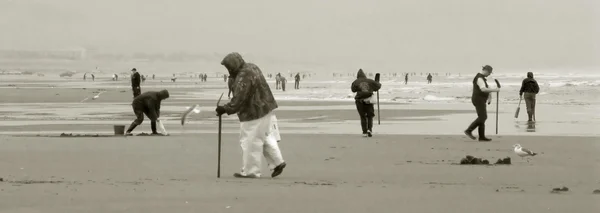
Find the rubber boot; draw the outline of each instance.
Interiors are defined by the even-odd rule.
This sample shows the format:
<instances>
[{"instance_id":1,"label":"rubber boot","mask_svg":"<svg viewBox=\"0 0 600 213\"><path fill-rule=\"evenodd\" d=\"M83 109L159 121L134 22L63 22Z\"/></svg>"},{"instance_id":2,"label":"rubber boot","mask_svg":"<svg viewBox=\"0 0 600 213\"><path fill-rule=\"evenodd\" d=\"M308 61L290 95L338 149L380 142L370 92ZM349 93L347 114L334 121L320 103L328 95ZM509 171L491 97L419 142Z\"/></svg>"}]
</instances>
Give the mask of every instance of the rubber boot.
<instances>
[{"instance_id":1,"label":"rubber boot","mask_svg":"<svg viewBox=\"0 0 600 213\"><path fill-rule=\"evenodd\" d=\"M485 137L485 124L482 124L478 127L479 141L491 141L491 139Z\"/></svg>"},{"instance_id":2,"label":"rubber boot","mask_svg":"<svg viewBox=\"0 0 600 213\"><path fill-rule=\"evenodd\" d=\"M157 130L156 129L156 121L151 121L151 128L152 134L158 134Z\"/></svg>"},{"instance_id":3,"label":"rubber boot","mask_svg":"<svg viewBox=\"0 0 600 213\"><path fill-rule=\"evenodd\" d=\"M131 132L139 125L134 122L133 121L128 129L127 128L126 134L131 134Z\"/></svg>"}]
</instances>

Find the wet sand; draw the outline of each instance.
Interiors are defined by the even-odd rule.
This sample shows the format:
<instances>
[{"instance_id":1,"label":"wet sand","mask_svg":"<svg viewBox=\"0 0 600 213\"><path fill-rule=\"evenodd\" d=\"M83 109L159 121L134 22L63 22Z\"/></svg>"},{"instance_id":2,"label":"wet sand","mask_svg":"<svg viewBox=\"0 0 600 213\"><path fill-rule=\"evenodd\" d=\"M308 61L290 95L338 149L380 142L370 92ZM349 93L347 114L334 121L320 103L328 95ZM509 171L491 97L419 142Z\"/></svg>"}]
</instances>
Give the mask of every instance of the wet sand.
<instances>
[{"instance_id":1,"label":"wet sand","mask_svg":"<svg viewBox=\"0 0 600 213\"><path fill-rule=\"evenodd\" d=\"M253 180L233 178L231 174L238 171L241 161L236 134L225 134L223 138L222 179L216 179L217 139L216 134L188 135L163 137L69 138L17 137L0 137L0 169L5 182L0 182L0 212L253 212L598 212L600 195L593 195L592 190L600 188L600 158L597 154L599 146L595 138L541 137L501 137L490 143L473 142L457 136L390 136L378 135L372 138L363 138L352 135L312 134L285 134L280 145L288 166L280 177L271 180L266 167L262 178ZM475 166L455 165L466 153L494 161L510 155L513 165L493 166ZM529 162L514 156L509 148L512 143L519 143L541 153ZM567 186L571 191L559 194L550 193L551 188Z\"/></svg>"},{"instance_id":2,"label":"wet sand","mask_svg":"<svg viewBox=\"0 0 600 213\"><path fill-rule=\"evenodd\" d=\"M128 125L133 118L130 107L131 93L124 82L102 82L85 89L77 88L81 83L58 82L54 88L0 88L0 115L3 119L0 132L0 212L290 212L577 212L597 212L600 208L600 196L591 193L600 187L600 145L598 137L559 137L527 132L517 136L494 135L493 120L488 120L488 133L495 141L487 143L474 142L459 134L469 121L463 121L474 112L468 105L421 105L382 103L382 125L376 125L374 138L362 138L353 103L339 102L281 100L277 111L283 139L280 145L288 165L281 177L271 179L265 167L262 179L233 179L232 174L240 169L241 159L237 132L239 125L235 116L224 116L223 128L222 179L216 179L217 121L213 111L216 100L225 87L219 81L200 86L183 82L168 86L173 98L163 103L163 116L171 137L109 137L89 138L23 137L14 135L58 135L64 132L111 135L115 124ZM493 161L511 156L513 165L493 166L474 166L456 165L467 154ZM192 116L189 123L182 128L178 121L181 110L192 104L201 104L203 112ZM528 162L512 153L512 146L515 142L540 153ZM92 96L99 90L106 90L98 100L81 102L83 98ZM567 186L571 191L558 194L550 193L551 188ZM136 132L149 132L149 125L146 121ZM512 106L500 115L511 116ZM147 90L158 90L163 86L148 86Z\"/></svg>"}]
</instances>

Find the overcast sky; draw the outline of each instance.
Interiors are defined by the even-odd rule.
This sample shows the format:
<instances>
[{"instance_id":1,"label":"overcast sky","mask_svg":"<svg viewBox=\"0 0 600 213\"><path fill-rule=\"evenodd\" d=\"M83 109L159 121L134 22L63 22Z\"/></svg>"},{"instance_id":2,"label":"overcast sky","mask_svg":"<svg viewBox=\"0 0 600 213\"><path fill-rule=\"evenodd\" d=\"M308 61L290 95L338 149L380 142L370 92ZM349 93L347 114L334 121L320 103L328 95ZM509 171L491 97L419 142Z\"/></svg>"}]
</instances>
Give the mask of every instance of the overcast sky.
<instances>
[{"instance_id":1,"label":"overcast sky","mask_svg":"<svg viewBox=\"0 0 600 213\"><path fill-rule=\"evenodd\" d=\"M336 63L351 67L463 69L487 64L510 68L577 68L600 67L600 0L294 0L53 0L0 0L0 49L47 49L77 47L96 47L103 51L130 53L143 51L162 52L186 51L204 53L224 53L235 51L254 56L278 57L285 60L326 64Z\"/></svg>"}]
</instances>

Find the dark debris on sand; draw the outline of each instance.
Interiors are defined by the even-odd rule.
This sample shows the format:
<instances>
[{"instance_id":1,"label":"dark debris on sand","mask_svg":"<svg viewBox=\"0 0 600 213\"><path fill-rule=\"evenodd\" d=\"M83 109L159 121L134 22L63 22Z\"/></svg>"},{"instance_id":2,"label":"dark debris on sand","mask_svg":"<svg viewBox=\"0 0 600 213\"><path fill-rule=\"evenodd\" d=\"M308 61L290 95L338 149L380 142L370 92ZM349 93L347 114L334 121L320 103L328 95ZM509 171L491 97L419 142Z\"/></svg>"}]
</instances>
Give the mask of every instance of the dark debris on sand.
<instances>
[{"instance_id":1,"label":"dark debris on sand","mask_svg":"<svg viewBox=\"0 0 600 213\"><path fill-rule=\"evenodd\" d=\"M600 189L597 189L593 191L593 194L600 194Z\"/></svg>"},{"instance_id":2,"label":"dark debris on sand","mask_svg":"<svg viewBox=\"0 0 600 213\"><path fill-rule=\"evenodd\" d=\"M558 193L570 191L568 190L570 189L564 186L561 188L553 188L551 192L552 193Z\"/></svg>"},{"instance_id":3,"label":"dark debris on sand","mask_svg":"<svg viewBox=\"0 0 600 213\"><path fill-rule=\"evenodd\" d=\"M490 163L488 160L481 158L477 158L470 155L465 156L467 157L461 159L460 164L463 165L490 165ZM503 159L498 159L498 161L494 164L497 165L509 165L511 164L511 160L510 157L507 157Z\"/></svg>"}]
</instances>

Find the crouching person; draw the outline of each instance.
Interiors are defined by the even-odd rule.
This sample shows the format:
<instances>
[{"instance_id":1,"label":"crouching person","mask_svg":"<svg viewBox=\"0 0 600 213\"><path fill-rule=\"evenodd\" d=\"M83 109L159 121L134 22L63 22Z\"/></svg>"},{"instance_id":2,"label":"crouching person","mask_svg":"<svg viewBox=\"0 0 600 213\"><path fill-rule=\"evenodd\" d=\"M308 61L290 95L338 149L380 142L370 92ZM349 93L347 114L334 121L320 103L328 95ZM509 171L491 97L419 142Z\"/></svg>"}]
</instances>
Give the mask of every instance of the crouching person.
<instances>
[{"instance_id":1,"label":"crouching person","mask_svg":"<svg viewBox=\"0 0 600 213\"><path fill-rule=\"evenodd\" d=\"M234 177L243 178L257 178L261 176L261 162L263 154L269 164L269 168L273 170L271 177L275 177L281 174L286 165L283 158L277 142L277 137L272 129L275 114L273 112L278 106L268 84L261 71L255 64L245 62L240 54L234 52L227 55L220 64L226 67L230 75L235 79L233 89L234 95L229 103L216 108L217 116L224 114L237 114L240 122L240 140L243 156L241 172L234 174Z\"/></svg>"},{"instance_id":2,"label":"crouching person","mask_svg":"<svg viewBox=\"0 0 600 213\"><path fill-rule=\"evenodd\" d=\"M143 123L144 117L144 113L151 121L151 126L152 134L155 135L159 134L156 129L157 121L163 134L166 135L168 134L164 128L164 126L158 119L160 116L160 111L161 101L169 98L169 93L166 89L158 92L154 91L146 92L134 98L132 105L133 110L136 118L131 124L127 131L126 130L126 135L132 135L132 131L139 125Z\"/></svg>"}]
</instances>

